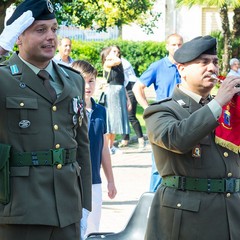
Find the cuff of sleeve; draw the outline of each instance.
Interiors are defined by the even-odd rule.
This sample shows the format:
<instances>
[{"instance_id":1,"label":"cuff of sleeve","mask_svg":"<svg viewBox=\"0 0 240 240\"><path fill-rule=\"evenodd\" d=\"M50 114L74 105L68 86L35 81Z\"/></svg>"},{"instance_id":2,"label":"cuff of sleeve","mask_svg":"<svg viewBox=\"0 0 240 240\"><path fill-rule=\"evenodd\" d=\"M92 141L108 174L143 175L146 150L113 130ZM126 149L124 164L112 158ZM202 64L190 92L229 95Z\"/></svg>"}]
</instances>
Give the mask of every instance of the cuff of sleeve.
<instances>
[{"instance_id":1,"label":"cuff of sleeve","mask_svg":"<svg viewBox=\"0 0 240 240\"><path fill-rule=\"evenodd\" d=\"M222 112L222 108L219 104L214 98L213 100L208 103L207 105L210 109L216 120L216 122L219 118Z\"/></svg>"}]
</instances>

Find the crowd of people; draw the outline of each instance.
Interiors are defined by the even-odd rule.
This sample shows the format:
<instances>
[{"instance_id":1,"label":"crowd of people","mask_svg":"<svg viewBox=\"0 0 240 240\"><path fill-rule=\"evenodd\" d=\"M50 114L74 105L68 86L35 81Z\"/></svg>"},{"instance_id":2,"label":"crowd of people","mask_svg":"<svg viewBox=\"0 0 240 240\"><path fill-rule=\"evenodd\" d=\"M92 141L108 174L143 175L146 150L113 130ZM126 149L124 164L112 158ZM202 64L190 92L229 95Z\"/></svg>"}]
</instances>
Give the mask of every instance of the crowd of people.
<instances>
[{"instance_id":1,"label":"crowd of people","mask_svg":"<svg viewBox=\"0 0 240 240\"><path fill-rule=\"evenodd\" d=\"M166 40L167 56L151 64L145 72L138 78L130 62L123 56L120 47L115 45L105 47L100 54L105 84L106 104L102 107L94 98L98 73L96 69L91 63L84 60L71 58L71 39L67 37L57 39L58 26L53 6L49 0L26 0L17 6L0 36L0 57L12 51L16 43L19 52L13 54L0 67L1 96L0 109L2 113L0 121L0 240L54 240L84 240L89 233L99 231L102 203L102 184L101 167L107 180L108 197L113 200L117 193L111 160L111 156L130 144L130 123L137 136L139 148L143 148L145 144L143 132L136 113L138 103L143 107L149 142L152 147L152 174L150 182L150 191L155 193L148 221L145 240L169 239L174 240L210 239L235 240L239 238L240 204L240 160L239 153L218 144L215 140L215 132L219 125L219 119L223 115L224 123L231 127L232 119L226 113L224 106L235 99L240 90L240 67L238 58L232 58L229 63L230 70L214 98L210 93L217 83L217 76L219 72L216 39L210 36L197 37L183 44L183 37L176 33L169 35ZM144 90L153 83L156 94L156 102L149 105ZM118 146L114 146L116 134L122 135ZM195 227L188 228L193 222Z\"/></svg>"}]
</instances>

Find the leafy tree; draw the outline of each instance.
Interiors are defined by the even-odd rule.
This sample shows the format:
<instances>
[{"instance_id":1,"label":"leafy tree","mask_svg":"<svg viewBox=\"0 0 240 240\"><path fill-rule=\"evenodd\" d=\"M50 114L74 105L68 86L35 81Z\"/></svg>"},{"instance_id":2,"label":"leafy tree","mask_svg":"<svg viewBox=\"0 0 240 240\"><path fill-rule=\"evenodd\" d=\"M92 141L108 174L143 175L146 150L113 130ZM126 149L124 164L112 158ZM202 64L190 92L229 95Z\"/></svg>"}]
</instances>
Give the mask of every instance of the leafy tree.
<instances>
[{"instance_id":1,"label":"leafy tree","mask_svg":"<svg viewBox=\"0 0 240 240\"><path fill-rule=\"evenodd\" d=\"M222 65L222 69L221 69L223 74L227 72L228 68L229 59L232 57L232 40L229 23L228 14L228 7L232 7L235 9L240 6L240 1L238 0L177 0L178 6L184 5L187 6L191 7L194 5L214 6L219 8L220 10L220 15L222 26L222 31L224 46L224 52ZM236 24L234 28L237 28Z\"/></svg>"},{"instance_id":2,"label":"leafy tree","mask_svg":"<svg viewBox=\"0 0 240 240\"><path fill-rule=\"evenodd\" d=\"M2 0L2 3L0 5L0 33L1 33L4 27L4 22L6 14L6 9L13 3L17 1L13 0Z\"/></svg>"},{"instance_id":3,"label":"leafy tree","mask_svg":"<svg viewBox=\"0 0 240 240\"><path fill-rule=\"evenodd\" d=\"M238 7L234 9L233 24L233 38L240 38L240 7Z\"/></svg>"},{"instance_id":4,"label":"leafy tree","mask_svg":"<svg viewBox=\"0 0 240 240\"><path fill-rule=\"evenodd\" d=\"M108 27L117 26L121 29L122 25L132 23L133 21L137 21L146 29L150 31L155 27L155 22L161 14L156 12L156 13L152 10L155 0L88 0L51 0L55 7L57 18L60 24L81 26L94 28L100 31L104 30ZM11 3L18 2L15 0L3 0L5 4L1 6L2 10L2 26L0 18L0 31L1 32L3 26L3 22L5 15L6 8L10 6Z\"/></svg>"},{"instance_id":5,"label":"leafy tree","mask_svg":"<svg viewBox=\"0 0 240 240\"><path fill-rule=\"evenodd\" d=\"M152 10L153 5L156 0L93 0L79 0L55 1L53 0L57 9L57 17L60 23L64 23L68 25L76 25L86 27L91 27L96 29L100 31L105 31L107 27L119 26L120 32L120 36L123 24L128 24L136 21L142 25L146 29L150 31L155 27L155 22L161 14L159 13L154 13ZM146 23L147 18L149 23ZM149 22L149 18L151 21Z\"/></svg>"}]
</instances>

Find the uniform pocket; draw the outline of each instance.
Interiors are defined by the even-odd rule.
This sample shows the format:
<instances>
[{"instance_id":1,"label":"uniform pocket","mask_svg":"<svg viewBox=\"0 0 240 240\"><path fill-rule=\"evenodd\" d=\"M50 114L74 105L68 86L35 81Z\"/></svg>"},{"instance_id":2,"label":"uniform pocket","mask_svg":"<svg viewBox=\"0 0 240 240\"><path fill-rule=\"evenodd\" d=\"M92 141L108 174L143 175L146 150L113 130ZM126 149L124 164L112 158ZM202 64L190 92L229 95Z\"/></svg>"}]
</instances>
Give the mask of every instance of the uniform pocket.
<instances>
[{"instance_id":1,"label":"uniform pocket","mask_svg":"<svg viewBox=\"0 0 240 240\"><path fill-rule=\"evenodd\" d=\"M179 191L180 190L166 188L162 199L162 206L167 208L172 209L172 214L173 218L172 221L172 225L171 240L178 240L180 232L182 220L182 216L185 211L196 213L199 211L201 201L199 199L193 198L190 196L189 192Z\"/></svg>"},{"instance_id":2,"label":"uniform pocket","mask_svg":"<svg viewBox=\"0 0 240 240\"><path fill-rule=\"evenodd\" d=\"M10 186L11 190L11 195L9 204L6 204L4 208L3 215L3 216L7 217L12 216L22 216L27 210L27 200L26 196L28 196L29 180L29 166L25 166L27 167L10 167L10 178L11 182Z\"/></svg>"},{"instance_id":3,"label":"uniform pocket","mask_svg":"<svg viewBox=\"0 0 240 240\"><path fill-rule=\"evenodd\" d=\"M35 118L36 111L38 108L38 102L36 98L13 97L12 97L6 97L6 105L8 117L8 123L9 131L12 132L22 134L35 134L39 132L39 128L35 126L36 127L32 126L33 121Z\"/></svg>"}]
</instances>

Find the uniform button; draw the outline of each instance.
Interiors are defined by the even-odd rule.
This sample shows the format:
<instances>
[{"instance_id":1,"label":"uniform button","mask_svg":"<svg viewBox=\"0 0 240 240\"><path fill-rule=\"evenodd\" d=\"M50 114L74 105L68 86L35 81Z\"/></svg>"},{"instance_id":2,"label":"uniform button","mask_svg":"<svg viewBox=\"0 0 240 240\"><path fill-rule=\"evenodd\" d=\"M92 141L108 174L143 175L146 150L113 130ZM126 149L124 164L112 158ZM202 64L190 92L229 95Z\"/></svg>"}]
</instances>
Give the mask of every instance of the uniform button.
<instances>
[{"instance_id":1,"label":"uniform button","mask_svg":"<svg viewBox=\"0 0 240 240\"><path fill-rule=\"evenodd\" d=\"M232 177L232 173L230 171L227 175L228 177Z\"/></svg>"},{"instance_id":2,"label":"uniform button","mask_svg":"<svg viewBox=\"0 0 240 240\"><path fill-rule=\"evenodd\" d=\"M177 206L179 209L181 207L181 203L178 203Z\"/></svg>"},{"instance_id":3,"label":"uniform button","mask_svg":"<svg viewBox=\"0 0 240 240\"><path fill-rule=\"evenodd\" d=\"M224 154L224 157L228 157L228 152L224 152L223 156Z\"/></svg>"},{"instance_id":4,"label":"uniform button","mask_svg":"<svg viewBox=\"0 0 240 240\"><path fill-rule=\"evenodd\" d=\"M58 130L59 129L58 125L54 125L54 130Z\"/></svg>"},{"instance_id":5,"label":"uniform button","mask_svg":"<svg viewBox=\"0 0 240 240\"><path fill-rule=\"evenodd\" d=\"M227 193L226 196L228 199L231 195L231 193Z\"/></svg>"},{"instance_id":6,"label":"uniform button","mask_svg":"<svg viewBox=\"0 0 240 240\"><path fill-rule=\"evenodd\" d=\"M22 102L20 104L21 107L24 107L25 104Z\"/></svg>"},{"instance_id":7,"label":"uniform button","mask_svg":"<svg viewBox=\"0 0 240 240\"><path fill-rule=\"evenodd\" d=\"M60 148L60 144L56 144L55 147L56 149Z\"/></svg>"},{"instance_id":8,"label":"uniform button","mask_svg":"<svg viewBox=\"0 0 240 240\"><path fill-rule=\"evenodd\" d=\"M53 111L57 111L57 107L55 106L53 106L52 109Z\"/></svg>"},{"instance_id":9,"label":"uniform button","mask_svg":"<svg viewBox=\"0 0 240 240\"><path fill-rule=\"evenodd\" d=\"M62 164L57 164L57 169L61 169L62 168Z\"/></svg>"}]
</instances>

